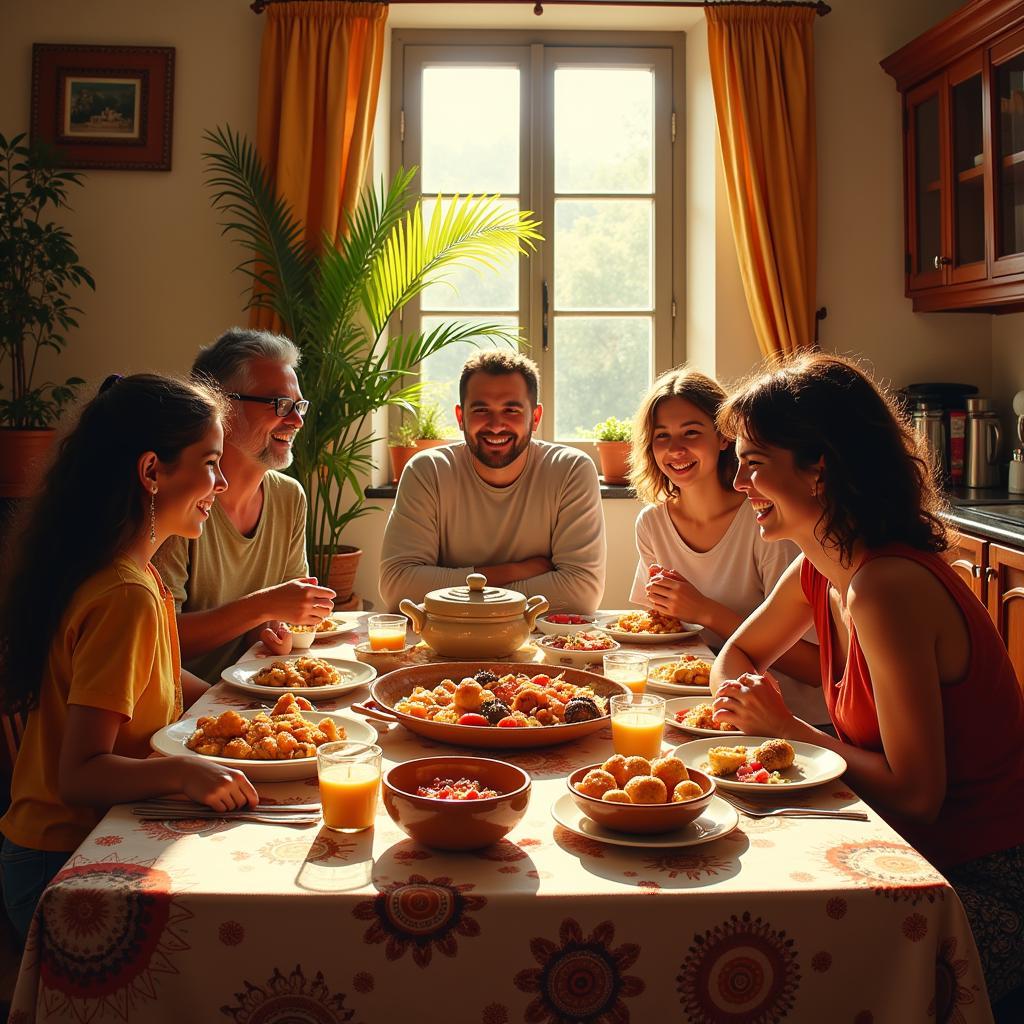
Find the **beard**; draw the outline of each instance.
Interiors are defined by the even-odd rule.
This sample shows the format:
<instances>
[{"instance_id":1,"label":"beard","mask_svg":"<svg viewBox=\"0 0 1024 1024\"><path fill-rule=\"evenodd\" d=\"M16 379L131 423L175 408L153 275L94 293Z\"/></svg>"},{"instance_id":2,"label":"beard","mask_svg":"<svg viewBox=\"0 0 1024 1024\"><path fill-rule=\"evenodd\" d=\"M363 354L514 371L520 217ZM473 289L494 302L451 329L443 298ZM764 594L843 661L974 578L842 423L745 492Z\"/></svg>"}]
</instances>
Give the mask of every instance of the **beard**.
<instances>
[{"instance_id":1,"label":"beard","mask_svg":"<svg viewBox=\"0 0 1024 1024\"><path fill-rule=\"evenodd\" d=\"M479 441L478 436L473 436L464 431L465 441L472 455L480 462L489 468L500 469L512 464L528 447L532 439L532 422L530 427L523 437L513 442L507 450L498 452L492 451Z\"/></svg>"},{"instance_id":2,"label":"beard","mask_svg":"<svg viewBox=\"0 0 1024 1024\"><path fill-rule=\"evenodd\" d=\"M293 451L290 445L285 451L277 452L273 450L272 446L268 445L257 455L257 461L266 468L278 471L282 471L288 468L293 462Z\"/></svg>"}]
</instances>

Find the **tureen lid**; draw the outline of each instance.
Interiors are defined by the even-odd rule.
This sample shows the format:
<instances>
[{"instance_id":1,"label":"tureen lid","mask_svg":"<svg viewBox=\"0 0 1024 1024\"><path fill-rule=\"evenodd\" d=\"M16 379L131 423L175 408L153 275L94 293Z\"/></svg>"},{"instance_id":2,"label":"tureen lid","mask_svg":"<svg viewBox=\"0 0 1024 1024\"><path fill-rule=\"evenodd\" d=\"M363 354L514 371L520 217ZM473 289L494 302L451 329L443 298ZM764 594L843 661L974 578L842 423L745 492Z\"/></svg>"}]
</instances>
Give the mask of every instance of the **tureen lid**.
<instances>
[{"instance_id":1,"label":"tureen lid","mask_svg":"<svg viewBox=\"0 0 1024 1024\"><path fill-rule=\"evenodd\" d=\"M424 597L424 609L427 613L447 617L469 618L504 617L524 613L528 598L517 592L487 585L486 576L480 573L472 573L467 576L467 585L441 589L430 592Z\"/></svg>"}]
</instances>

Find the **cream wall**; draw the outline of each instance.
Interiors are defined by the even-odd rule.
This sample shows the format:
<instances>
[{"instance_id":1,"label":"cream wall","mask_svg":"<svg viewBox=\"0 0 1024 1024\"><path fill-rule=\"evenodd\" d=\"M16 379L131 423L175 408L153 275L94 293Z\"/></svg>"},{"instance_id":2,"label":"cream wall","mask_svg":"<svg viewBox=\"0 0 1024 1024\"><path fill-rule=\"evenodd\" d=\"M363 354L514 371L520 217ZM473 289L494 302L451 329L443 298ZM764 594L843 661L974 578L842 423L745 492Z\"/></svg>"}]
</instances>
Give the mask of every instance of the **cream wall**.
<instances>
[{"instance_id":1,"label":"cream wall","mask_svg":"<svg viewBox=\"0 0 1024 1024\"><path fill-rule=\"evenodd\" d=\"M261 22L242 0L136 0L38 0L34 3L0 0L0 131L9 134L27 126L32 42L77 42L168 45L177 47L173 168L172 172L89 172L68 220L85 263L97 277L97 292L80 298L85 314L58 372L98 379L112 370L185 369L198 345L242 318L242 280L230 271L240 256L219 233L202 180L202 130L224 122L253 134ZM901 385L915 380L966 380L1005 398L1024 384L1024 347L1017 340L1024 317L994 318L982 315L914 314L902 293L902 203L899 101L894 85L877 62L960 5L952 0L832 0L833 13L816 23L820 209L818 303L830 309L822 330L823 347L865 354L880 374ZM392 4L392 27L514 27L636 29L686 31L687 256L684 311L692 361L730 382L748 371L758 359L740 282L721 177L707 69L706 32L701 11L634 7L552 7L538 20L527 5L458 6L441 4ZM607 605L624 603L633 571L632 528L634 501L604 501L610 546ZM361 593L375 595L376 565L384 516L371 514L355 526L349 539L367 552L357 585ZM387 132L379 129L375 143L376 174L387 173ZM386 126L389 75L384 72L380 125Z\"/></svg>"}]
</instances>

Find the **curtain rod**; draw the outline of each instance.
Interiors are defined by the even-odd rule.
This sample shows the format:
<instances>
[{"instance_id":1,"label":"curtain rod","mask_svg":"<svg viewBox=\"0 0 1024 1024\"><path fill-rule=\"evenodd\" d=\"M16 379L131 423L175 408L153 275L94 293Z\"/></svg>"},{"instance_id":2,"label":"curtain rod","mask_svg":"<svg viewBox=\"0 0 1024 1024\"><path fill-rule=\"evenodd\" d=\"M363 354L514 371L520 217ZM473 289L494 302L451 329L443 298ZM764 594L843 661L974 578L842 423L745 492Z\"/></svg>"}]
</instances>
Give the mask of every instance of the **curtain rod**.
<instances>
[{"instance_id":1,"label":"curtain rod","mask_svg":"<svg viewBox=\"0 0 1024 1024\"><path fill-rule=\"evenodd\" d=\"M605 7L625 6L634 7L638 6L664 8L684 8L730 6L808 7L814 9L818 15L823 17L831 12L832 8L822 0L638 0L634 3L624 4L605 3L600 0L545 0L548 5L594 6ZM530 3L532 0L448 0L449 4L469 4L478 5L492 3L507 5L519 2ZM249 7L257 14L261 14L266 7L272 4L291 2L288 0L253 0ZM544 12L545 3L538 0L533 5L534 15L541 16ZM436 0L396 0L401 3L434 3Z\"/></svg>"}]
</instances>

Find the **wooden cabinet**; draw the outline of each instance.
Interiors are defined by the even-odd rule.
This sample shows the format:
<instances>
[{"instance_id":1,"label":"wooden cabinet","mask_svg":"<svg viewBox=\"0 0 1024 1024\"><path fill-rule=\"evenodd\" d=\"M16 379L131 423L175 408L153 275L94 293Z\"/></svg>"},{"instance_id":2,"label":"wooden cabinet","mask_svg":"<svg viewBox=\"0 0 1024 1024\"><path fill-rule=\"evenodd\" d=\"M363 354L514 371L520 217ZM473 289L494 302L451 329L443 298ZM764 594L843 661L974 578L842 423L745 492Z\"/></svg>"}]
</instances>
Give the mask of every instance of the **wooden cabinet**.
<instances>
[{"instance_id":1,"label":"wooden cabinet","mask_svg":"<svg viewBox=\"0 0 1024 1024\"><path fill-rule=\"evenodd\" d=\"M1009 547L967 534L959 534L947 554L951 566L966 580L972 591L986 607L1006 646L1019 681L1024 685L1024 550Z\"/></svg>"},{"instance_id":2,"label":"wooden cabinet","mask_svg":"<svg viewBox=\"0 0 1024 1024\"><path fill-rule=\"evenodd\" d=\"M903 100L905 248L905 288L915 311L967 310L1007 312L1024 310L1024 0L974 0L885 60L881 66L895 79Z\"/></svg>"}]
</instances>

